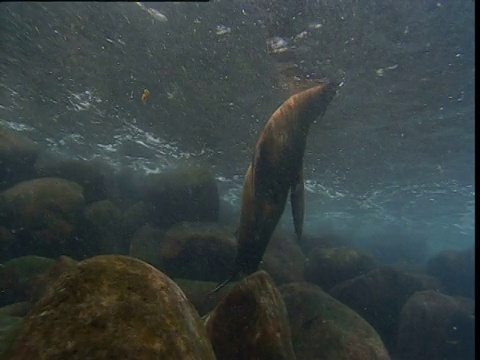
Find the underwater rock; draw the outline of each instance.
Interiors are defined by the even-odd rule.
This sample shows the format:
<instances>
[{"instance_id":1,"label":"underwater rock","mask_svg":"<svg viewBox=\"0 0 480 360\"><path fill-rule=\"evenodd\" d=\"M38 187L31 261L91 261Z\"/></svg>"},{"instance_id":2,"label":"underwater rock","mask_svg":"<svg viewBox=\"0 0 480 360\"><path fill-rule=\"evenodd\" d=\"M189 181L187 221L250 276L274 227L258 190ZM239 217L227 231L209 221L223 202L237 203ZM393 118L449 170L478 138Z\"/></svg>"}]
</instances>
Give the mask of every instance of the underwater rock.
<instances>
[{"instance_id":1,"label":"underwater rock","mask_svg":"<svg viewBox=\"0 0 480 360\"><path fill-rule=\"evenodd\" d=\"M403 306L407 300L415 291L428 290L436 290L436 283L425 281L417 275L413 275L401 272L391 267L381 267L364 274L343 282L335 286L329 290L329 294L355 311L372 325L382 338L383 341L390 351L394 348L397 334L400 313Z\"/></svg>"},{"instance_id":2,"label":"underwater rock","mask_svg":"<svg viewBox=\"0 0 480 360\"><path fill-rule=\"evenodd\" d=\"M0 312L0 359L3 359L3 356L7 350L11 347L14 341L17 334L22 326L23 320L21 317L15 316L11 316Z\"/></svg>"},{"instance_id":3,"label":"underwater rock","mask_svg":"<svg viewBox=\"0 0 480 360\"><path fill-rule=\"evenodd\" d=\"M123 209L127 209L142 200L142 196L143 181L145 176L143 172L137 171L128 167L122 167L108 178L108 198L112 200L118 206Z\"/></svg>"},{"instance_id":4,"label":"underwater rock","mask_svg":"<svg viewBox=\"0 0 480 360\"><path fill-rule=\"evenodd\" d=\"M48 258L36 256L23 256L21 257L12 259L0 266L0 306L1 306L21 301L29 300L32 292L32 287L36 277L45 272L55 261L55 260Z\"/></svg>"},{"instance_id":5,"label":"underwater rock","mask_svg":"<svg viewBox=\"0 0 480 360\"><path fill-rule=\"evenodd\" d=\"M33 178L35 173L34 164L40 152L40 147L33 141L24 136L20 133L10 130L0 125L0 191L5 189L19 182Z\"/></svg>"},{"instance_id":6,"label":"underwater rock","mask_svg":"<svg viewBox=\"0 0 480 360\"><path fill-rule=\"evenodd\" d=\"M355 312L326 293L317 286L304 281L303 283L292 283L281 286L279 290L286 306L292 332L292 344L298 359L340 359L363 360L371 359L384 360L391 359L380 337L371 325Z\"/></svg>"},{"instance_id":7,"label":"underwater rock","mask_svg":"<svg viewBox=\"0 0 480 360\"><path fill-rule=\"evenodd\" d=\"M14 250L17 244L17 240L15 235L13 234L11 230L4 226L0 226L0 262L10 259L15 257Z\"/></svg>"},{"instance_id":8,"label":"underwater rock","mask_svg":"<svg viewBox=\"0 0 480 360\"><path fill-rule=\"evenodd\" d=\"M175 278L174 280L184 293L188 299L194 306L200 315L202 316L213 310L220 302L228 291L237 283L233 282L226 285L224 290L221 292L210 293L217 283L213 282L193 280Z\"/></svg>"},{"instance_id":9,"label":"underwater rock","mask_svg":"<svg viewBox=\"0 0 480 360\"><path fill-rule=\"evenodd\" d=\"M6 190L0 194L0 222L17 235L17 243L15 250L17 256L31 254L54 257L64 254L71 254L79 250L84 251L77 237L78 231L78 225L81 220L84 207L84 201L82 189L79 185L68 180L57 178L41 178L20 183Z\"/></svg>"},{"instance_id":10,"label":"underwater rock","mask_svg":"<svg viewBox=\"0 0 480 360\"><path fill-rule=\"evenodd\" d=\"M344 281L366 273L372 270L376 267L376 263L372 256L362 251L348 247L336 247L332 248L314 248L308 255L305 263L304 274L306 280L320 286L323 290L327 291L334 286Z\"/></svg>"},{"instance_id":11,"label":"underwater rock","mask_svg":"<svg viewBox=\"0 0 480 360\"><path fill-rule=\"evenodd\" d=\"M399 359L419 360L428 359L442 359L446 360L469 359L475 359L475 305L473 299L449 296L435 291L422 291L413 293L404 306L401 313L397 347L397 355Z\"/></svg>"},{"instance_id":12,"label":"underwater rock","mask_svg":"<svg viewBox=\"0 0 480 360\"><path fill-rule=\"evenodd\" d=\"M344 246L348 246L348 241L336 235L318 235L304 234L299 244L304 254L308 254L315 248L330 248Z\"/></svg>"},{"instance_id":13,"label":"underwater rock","mask_svg":"<svg viewBox=\"0 0 480 360\"><path fill-rule=\"evenodd\" d=\"M370 254L383 265L395 266L399 266L407 264L420 264L424 263L429 250L427 237L411 233L407 231L399 226L393 226L384 232L381 231L377 234L372 234L357 241L359 247L363 249Z\"/></svg>"},{"instance_id":14,"label":"underwater rock","mask_svg":"<svg viewBox=\"0 0 480 360\"><path fill-rule=\"evenodd\" d=\"M58 280L35 306L26 318L13 346L8 352L6 359L46 358L51 359L191 359L215 359L211 345L207 338L200 317L178 286L169 278L151 266L137 259L116 255L105 255L94 257L80 262L74 270L63 275Z\"/></svg>"},{"instance_id":15,"label":"underwater rock","mask_svg":"<svg viewBox=\"0 0 480 360\"><path fill-rule=\"evenodd\" d=\"M169 276L188 279L206 281L222 281L228 272L235 256L235 239L229 228L225 228L215 223L194 223L182 222L170 228L166 233L157 251L160 260L159 264L159 268L166 272Z\"/></svg>"},{"instance_id":16,"label":"underwater rock","mask_svg":"<svg viewBox=\"0 0 480 360\"><path fill-rule=\"evenodd\" d=\"M78 262L75 260L67 256L60 256L51 266L42 273L34 278L32 282L31 288L31 292L30 301L33 304L38 301L55 282L60 276L69 271L75 268Z\"/></svg>"},{"instance_id":17,"label":"underwater rock","mask_svg":"<svg viewBox=\"0 0 480 360\"><path fill-rule=\"evenodd\" d=\"M30 310L32 306L30 301L20 301L22 302L18 302L7 305L0 307L0 316L2 315L6 315L20 317L24 317Z\"/></svg>"},{"instance_id":18,"label":"underwater rock","mask_svg":"<svg viewBox=\"0 0 480 360\"><path fill-rule=\"evenodd\" d=\"M138 201L130 206L124 211L123 216L123 224L124 234L127 239L131 239L138 230L144 225L148 224L148 209L143 201Z\"/></svg>"},{"instance_id":19,"label":"underwater rock","mask_svg":"<svg viewBox=\"0 0 480 360\"><path fill-rule=\"evenodd\" d=\"M74 182L83 187L85 201L87 204L95 201L104 200L107 196L107 191L106 174L112 171L109 166L105 163L97 160L91 161L71 159L66 160L52 161L48 159L43 161L39 160L36 165L37 172L39 177L57 177L66 179Z\"/></svg>"},{"instance_id":20,"label":"underwater rock","mask_svg":"<svg viewBox=\"0 0 480 360\"><path fill-rule=\"evenodd\" d=\"M475 288L475 253L473 248L462 250L447 250L443 251L429 259L427 263L427 272L431 275L436 277L441 281L445 288L445 292L450 295L456 295L474 298Z\"/></svg>"},{"instance_id":21,"label":"underwater rock","mask_svg":"<svg viewBox=\"0 0 480 360\"><path fill-rule=\"evenodd\" d=\"M159 228L151 225L147 224L138 229L138 230L134 235L130 243L129 256L137 258L150 264L158 268L161 268L161 260L159 254L159 247L165 235L165 232Z\"/></svg>"},{"instance_id":22,"label":"underwater rock","mask_svg":"<svg viewBox=\"0 0 480 360\"><path fill-rule=\"evenodd\" d=\"M214 177L207 169L199 167L192 168L184 168L160 174L149 175L145 178L143 186L143 199L146 204L150 206L150 219L157 225L161 227L168 227L178 222L185 221L208 221L213 222L218 220L219 210L219 195L217 185Z\"/></svg>"},{"instance_id":23,"label":"underwater rock","mask_svg":"<svg viewBox=\"0 0 480 360\"><path fill-rule=\"evenodd\" d=\"M159 259L159 268L170 276L175 277L194 280L209 281L218 281L222 280L228 272L235 256L235 238L228 228L222 226L216 223L195 223L183 222L173 226L167 231L158 248L157 252Z\"/></svg>"},{"instance_id":24,"label":"underwater rock","mask_svg":"<svg viewBox=\"0 0 480 360\"><path fill-rule=\"evenodd\" d=\"M204 317L206 331L218 360L243 359L296 359L292 348L290 328L288 322L285 306L272 278L264 271L258 271L242 280L233 287L215 309Z\"/></svg>"},{"instance_id":25,"label":"underwater rock","mask_svg":"<svg viewBox=\"0 0 480 360\"><path fill-rule=\"evenodd\" d=\"M303 267L305 260L305 256L299 246L294 236L289 236L283 233L277 232L273 234L273 235L267 247L260 267L268 272L270 276L274 279L277 285L295 281L303 281Z\"/></svg>"},{"instance_id":26,"label":"underwater rock","mask_svg":"<svg viewBox=\"0 0 480 360\"><path fill-rule=\"evenodd\" d=\"M90 204L86 208L84 214L87 221L87 225L83 232L95 245L95 254L128 254L128 239L125 239L123 229L123 215L119 209L109 200L101 200Z\"/></svg>"}]
</instances>

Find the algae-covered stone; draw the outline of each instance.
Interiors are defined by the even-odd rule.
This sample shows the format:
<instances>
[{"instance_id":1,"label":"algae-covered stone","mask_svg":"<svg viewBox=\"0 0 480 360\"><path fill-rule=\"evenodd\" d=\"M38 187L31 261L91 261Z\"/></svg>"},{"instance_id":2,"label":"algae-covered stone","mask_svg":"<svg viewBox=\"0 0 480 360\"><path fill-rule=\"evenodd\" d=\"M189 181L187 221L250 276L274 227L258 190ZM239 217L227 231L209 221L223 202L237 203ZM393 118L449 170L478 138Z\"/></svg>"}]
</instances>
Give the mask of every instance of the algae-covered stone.
<instances>
[{"instance_id":1,"label":"algae-covered stone","mask_svg":"<svg viewBox=\"0 0 480 360\"><path fill-rule=\"evenodd\" d=\"M123 230L126 238L131 238L140 228L148 223L149 214L147 205L142 201L138 201L130 206L124 211L123 216Z\"/></svg>"},{"instance_id":2,"label":"algae-covered stone","mask_svg":"<svg viewBox=\"0 0 480 360\"><path fill-rule=\"evenodd\" d=\"M191 223L183 222L174 226L167 231L158 249L158 254L160 259L159 268L171 276L196 280L209 281L222 281L227 277L233 263L236 251L236 242L234 237L229 228L222 227L216 223Z\"/></svg>"},{"instance_id":3,"label":"algae-covered stone","mask_svg":"<svg viewBox=\"0 0 480 360\"><path fill-rule=\"evenodd\" d=\"M64 254L70 254L80 247L78 239L78 227L84 206L83 190L79 185L68 180L57 178L41 178L20 183L6 190L0 194L0 223L13 231L17 234L17 239L22 245L17 248L22 251L21 255L33 254L54 257Z\"/></svg>"},{"instance_id":4,"label":"algae-covered stone","mask_svg":"<svg viewBox=\"0 0 480 360\"><path fill-rule=\"evenodd\" d=\"M36 163L37 173L42 177L60 177L75 182L83 187L86 204L92 202L105 199L107 195L107 191L106 174L111 172L110 167L105 163L97 160L91 161L72 159L57 160L45 159L44 161L40 161Z\"/></svg>"},{"instance_id":5,"label":"algae-covered stone","mask_svg":"<svg viewBox=\"0 0 480 360\"><path fill-rule=\"evenodd\" d=\"M34 164L40 152L40 147L34 142L18 132L10 130L0 125L0 190L6 189L16 183L33 177L34 173Z\"/></svg>"},{"instance_id":6,"label":"algae-covered stone","mask_svg":"<svg viewBox=\"0 0 480 360\"><path fill-rule=\"evenodd\" d=\"M28 301L20 301L22 302L18 302L7 305L0 307L0 316L2 315L6 315L18 317L24 317L32 307L30 302Z\"/></svg>"},{"instance_id":7,"label":"algae-covered stone","mask_svg":"<svg viewBox=\"0 0 480 360\"><path fill-rule=\"evenodd\" d=\"M303 281L303 268L305 260L305 256L296 240L292 237L280 232L275 232L272 237L266 249L261 266L261 268L267 271L272 277L277 285L295 281Z\"/></svg>"},{"instance_id":8,"label":"algae-covered stone","mask_svg":"<svg viewBox=\"0 0 480 360\"><path fill-rule=\"evenodd\" d=\"M295 352L298 359L335 359L368 360L372 359L383 360L391 359L379 336L369 323L355 312L326 293L317 286L306 283L292 283L278 287L286 306L292 331L292 341Z\"/></svg>"},{"instance_id":9,"label":"algae-covered stone","mask_svg":"<svg viewBox=\"0 0 480 360\"><path fill-rule=\"evenodd\" d=\"M304 275L306 280L315 284L326 290L341 282L363 274L373 270L376 266L374 259L368 254L353 248L345 247L323 248L317 247L310 252L305 263Z\"/></svg>"},{"instance_id":10,"label":"algae-covered stone","mask_svg":"<svg viewBox=\"0 0 480 360\"><path fill-rule=\"evenodd\" d=\"M245 359L296 359L291 344L291 336L285 306L272 278L264 271L258 271L244 279L232 288L222 301L212 312L205 316L205 326L218 360Z\"/></svg>"},{"instance_id":11,"label":"algae-covered stone","mask_svg":"<svg viewBox=\"0 0 480 360\"><path fill-rule=\"evenodd\" d=\"M181 221L217 221L219 213L219 195L217 185L215 179L208 169L201 167L192 167L190 168L183 168L165 173L151 175L147 176L142 187L143 191L143 198L146 204L150 206L151 212L151 220L158 225L162 227L167 227Z\"/></svg>"},{"instance_id":12,"label":"algae-covered stone","mask_svg":"<svg viewBox=\"0 0 480 360\"><path fill-rule=\"evenodd\" d=\"M160 244L166 233L158 227L147 224L138 229L138 230L134 235L130 243L129 256L135 257L152 265L160 269L161 265L159 251Z\"/></svg>"},{"instance_id":13,"label":"algae-covered stone","mask_svg":"<svg viewBox=\"0 0 480 360\"><path fill-rule=\"evenodd\" d=\"M128 242L125 238L123 231L123 215L119 209L109 200L101 200L88 205L85 210L85 216L88 226L87 225L88 230L84 231L90 239L94 239L95 253L98 254L128 254Z\"/></svg>"},{"instance_id":14,"label":"algae-covered stone","mask_svg":"<svg viewBox=\"0 0 480 360\"><path fill-rule=\"evenodd\" d=\"M17 334L21 327L23 320L21 317L7 315L1 312L0 313L0 359L3 359L4 354L11 346L15 339Z\"/></svg>"},{"instance_id":15,"label":"algae-covered stone","mask_svg":"<svg viewBox=\"0 0 480 360\"><path fill-rule=\"evenodd\" d=\"M381 267L364 274L343 282L335 286L329 290L329 294L356 311L372 325L380 335L386 346L390 349L394 348L397 336L399 317L402 307L410 296L416 291L427 290L432 288L436 288L436 283L431 281L426 281L422 277L402 272L390 267Z\"/></svg>"},{"instance_id":16,"label":"algae-covered stone","mask_svg":"<svg viewBox=\"0 0 480 360\"><path fill-rule=\"evenodd\" d=\"M116 255L104 255L91 258L80 262L75 269L62 275L35 306L26 318L14 345L8 353L5 359L187 359L215 359L212 348L205 333L200 317L178 286L173 281L153 267L137 259Z\"/></svg>"},{"instance_id":17,"label":"algae-covered stone","mask_svg":"<svg viewBox=\"0 0 480 360\"><path fill-rule=\"evenodd\" d=\"M55 262L55 260L48 258L36 256L23 256L21 257L12 259L8 261L2 266L0 268L0 306L20 301L29 300L32 290L32 286L37 276L41 275L44 272Z\"/></svg>"},{"instance_id":18,"label":"algae-covered stone","mask_svg":"<svg viewBox=\"0 0 480 360\"><path fill-rule=\"evenodd\" d=\"M462 250L445 250L437 254L428 260L427 265L427 272L439 279L445 287L445 291L450 295L454 295L465 296L473 298L475 294L475 251L473 247Z\"/></svg>"},{"instance_id":19,"label":"algae-covered stone","mask_svg":"<svg viewBox=\"0 0 480 360\"><path fill-rule=\"evenodd\" d=\"M34 303L39 300L61 275L75 268L78 262L75 260L67 256L61 256L53 262L44 272L37 276L33 279L30 287L31 291L30 301Z\"/></svg>"},{"instance_id":20,"label":"algae-covered stone","mask_svg":"<svg viewBox=\"0 0 480 360\"><path fill-rule=\"evenodd\" d=\"M468 298L448 296L435 291L420 291L414 293L405 304L401 313L396 355L400 359L418 360L429 359L440 359L451 360L475 358L475 304L473 300Z\"/></svg>"},{"instance_id":21,"label":"algae-covered stone","mask_svg":"<svg viewBox=\"0 0 480 360\"><path fill-rule=\"evenodd\" d=\"M13 234L11 230L4 226L0 226L0 262L11 259L11 258L15 257L16 249L19 245L17 240L15 234Z\"/></svg>"}]
</instances>

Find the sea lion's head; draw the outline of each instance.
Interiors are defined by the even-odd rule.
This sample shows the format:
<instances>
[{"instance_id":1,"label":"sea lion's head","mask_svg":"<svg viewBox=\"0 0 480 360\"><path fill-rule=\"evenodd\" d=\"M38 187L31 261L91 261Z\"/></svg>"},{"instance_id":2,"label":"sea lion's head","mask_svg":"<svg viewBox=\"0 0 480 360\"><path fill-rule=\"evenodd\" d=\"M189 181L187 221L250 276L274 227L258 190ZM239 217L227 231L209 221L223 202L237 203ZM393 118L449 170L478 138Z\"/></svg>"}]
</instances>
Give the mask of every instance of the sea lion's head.
<instances>
[{"instance_id":1,"label":"sea lion's head","mask_svg":"<svg viewBox=\"0 0 480 360\"><path fill-rule=\"evenodd\" d=\"M316 80L314 85L305 90L299 92L292 96L297 108L301 111L301 117L310 122L314 121L318 117L324 114L329 104L335 97L339 88L338 82L330 80Z\"/></svg>"}]
</instances>

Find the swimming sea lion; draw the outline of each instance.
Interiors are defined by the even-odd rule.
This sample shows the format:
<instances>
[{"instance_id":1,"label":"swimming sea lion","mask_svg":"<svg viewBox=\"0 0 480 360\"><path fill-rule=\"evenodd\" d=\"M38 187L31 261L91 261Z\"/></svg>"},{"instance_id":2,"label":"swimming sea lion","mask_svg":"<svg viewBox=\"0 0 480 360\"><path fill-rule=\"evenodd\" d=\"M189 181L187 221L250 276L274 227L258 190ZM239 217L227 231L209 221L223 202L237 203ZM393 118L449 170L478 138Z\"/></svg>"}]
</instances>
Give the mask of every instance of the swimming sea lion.
<instances>
[{"instance_id":1,"label":"swimming sea lion","mask_svg":"<svg viewBox=\"0 0 480 360\"><path fill-rule=\"evenodd\" d=\"M268 121L260 136L255 148L251 163L248 168L245 177L242 196L241 213L237 239L238 243L236 259L229 277L215 288L212 293L220 289L240 273L247 275L256 271L265 251L271 236L284 210L289 191L290 195L295 230L297 238L301 237L303 228L304 202L303 160L306 141L310 124L319 116L323 114L336 93L337 85L331 82L325 82L293 95L276 110Z\"/></svg>"}]
</instances>

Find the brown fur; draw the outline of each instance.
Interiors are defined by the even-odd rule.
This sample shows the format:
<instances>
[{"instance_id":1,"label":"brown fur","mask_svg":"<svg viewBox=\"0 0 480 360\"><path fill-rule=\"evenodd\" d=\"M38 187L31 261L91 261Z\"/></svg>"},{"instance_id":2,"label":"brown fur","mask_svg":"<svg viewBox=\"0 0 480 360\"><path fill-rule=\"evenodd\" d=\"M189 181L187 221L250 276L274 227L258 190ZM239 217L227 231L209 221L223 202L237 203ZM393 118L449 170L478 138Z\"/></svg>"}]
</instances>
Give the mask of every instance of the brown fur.
<instances>
[{"instance_id":1,"label":"brown fur","mask_svg":"<svg viewBox=\"0 0 480 360\"><path fill-rule=\"evenodd\" d=\"M237 256L230 277L224 282L218 285L213 292L218 290L240 273L247 275L257 270L271 236L283 213L288 195L291 190L292 209L297 237L301 237L303 218L303 159L309 126L317 117L323 114L336 92L336 85L327 82L310 88L293 95L276 110L268 121L257 142L252 161L246 172L242 196L240 224L238 230L238 247Z\"/></svg>"}]
</instances>

